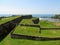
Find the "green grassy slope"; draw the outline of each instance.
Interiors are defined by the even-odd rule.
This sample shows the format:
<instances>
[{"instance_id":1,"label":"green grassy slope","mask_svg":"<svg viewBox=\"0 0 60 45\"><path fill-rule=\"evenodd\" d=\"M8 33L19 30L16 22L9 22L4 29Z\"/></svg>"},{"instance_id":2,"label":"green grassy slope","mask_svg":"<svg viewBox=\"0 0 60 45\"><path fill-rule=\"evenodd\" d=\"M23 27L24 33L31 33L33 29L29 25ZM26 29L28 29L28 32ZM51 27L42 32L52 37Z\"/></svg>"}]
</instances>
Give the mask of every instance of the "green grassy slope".
<instances>
[{"instance_id":1,"label":"green grassy slope","mask_svg":"<svg viewBox=\"0 0 60 45\"><path fill-rule=\"evenodd\" d=\"M55 30L57 29L53 30L41 30L41 36L45 36L50 37L50 36L55 37L60 37L60 30ZM43 28L59 28L59 27L54 25L55 21L54 23L52 22L47 21L45 20L41 20L40 22L40 26Z\"/></svg>"},{"instance_id":2,"label":"green grassy slope","mask_svg":"<svg viewBox=\"0 0 60 45\"><path fill-rule=\"evenodd\" d=\"M54 22L50 22L46 20L41 20L40 22L40 26L44 28L60 28L56 26L52 23Z\"/></svg>"},{"instance_id":3,"label":"green grassy slope","mask_svg":"<svg viewBox=\"0 0 60 45\"><path fill-rule=\"evenodd\" d=\"M2 18L4 19L0 20L0 24L2 24L12 20L18 18L20 16L14 16L14 17Z\"/></svg>"},{"instance_id":4,"label":"green grassy slope","mask_svg":"<svg viewBox=\"0 0 60 45\"><path fill-rule=\"evenodd\" d=\"M52 41L37 41L33 40L21 39L11 39L10 34L1 42L0 41L0 45L60 45L60 40Z\"/></svg>"},{"instance_id":5,"label":"green grassy slope","mask_svg":"<svg viewBox=\"0 0 60 45\"><path fill-rule=\"evenodd\" d=\"M30 19L23 19L20 24L33 24L32 20Z\"/></svg>"},{"instance_id":6,"label":"green grassy slope","mask_svg":"<svg viewBox=\"0 0 60 45\"><path fill-rule=\"evenodd\" d=\"M17 34L26 35L37 36L50 37L60 37L60 30L55 30L57 29L53 30L41 30L41 34L40 31L39 33L40 29L36 27L30 27L20 26L21 25L17 26L14 30L15 30L14 33ZM46 21L40 21L41 26L43 27L44 25L44 27L53 28L53 27L56 28L55 24L54 26L52 22Z\"/></svg>"},{"instance_id":7,"label":"green grassy slope","mask_svg":"<svg viewBox=\"0 0 60 45\"><path fill-rule=\"evenodd\" d=\"M17 26L15 29L14 34L18 34L25 35L36 36L40 36L39 29L38 27L30 27L26 26L28 27L24 26ZM17 29L18 29L18 30L17 31Z\"/></svg>"},{"instance_id":8,"label":"green grassy slope","mask_svg":"<svg viewBox=\"0 0 60 45\"><path fill-rule=\"evenodd\" d=\"M30 19L24 19L19 23L22 24L34 24L32 20L36 18L32 18ZM38 22L38 24L39 24L39 23ZM36 25L36 24L35 23L35 25Z\"/></svg>"}]
</instances>

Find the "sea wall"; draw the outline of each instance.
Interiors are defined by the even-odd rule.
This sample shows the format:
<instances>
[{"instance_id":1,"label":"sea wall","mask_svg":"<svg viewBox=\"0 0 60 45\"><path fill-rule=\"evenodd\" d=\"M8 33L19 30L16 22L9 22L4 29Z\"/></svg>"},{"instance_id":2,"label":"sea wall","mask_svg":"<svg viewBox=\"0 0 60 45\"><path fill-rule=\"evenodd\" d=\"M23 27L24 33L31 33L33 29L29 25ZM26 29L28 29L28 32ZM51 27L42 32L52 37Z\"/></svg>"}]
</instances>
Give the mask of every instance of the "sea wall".
<instances>
[{"instance_id":1,"label":"sea wall","mask_svg":"<svg viewBox=\"0 0 60 45\"><path fill-rule=\"evenodd\" d=\"M6 22L6 23L0 25L0 41L2 41L11 31L15 28L16 24L17 24L22 20L19 16L19 18L17 18L11 21Z\"/></svg>"},{"instance_id":2,"label":"sea wall","mask_svg":"<svg viewBox=\"0 0 60 45\"><path fill-rule=\"evenodd\" d=\"M33 36L23 35L13 34L12 33L11 38L16 39L27 39L32 40L36 40L41 41L39 40L44 41L55 40L60 40L60 37L50 37L52 38L48 37L41 37Z\"/></svg>"},{"instance_id":3,"label":"sea wall","mask_svg":"<svg viewBox=\"0 0 60 45\"><path fill-rule=\"evenodd\" d=\"M38 24L39 22L39 18L34 19L32 20L34 24Z\"/></svg>"},{"instance_id":4,"label":"sea wall","mask_svg":"<svg viewBox=\"0 0 60 45\"><path fill-rule=\"evenodd\" d=\"M20 24L18 25L25 26L35 27L39 27L40 29L40 25L28 24Z\"/></svg>"},{"instance_id":5,"label":"sea wall","mask_svg":"<svg viewBox=\"0 0 60 45\"><path fill-rule=\"evenodd\" d=\"M60 30L60 28L41 28L41 30Z\"/></svg>"},{"instance_id":6,"label":"sea wall","mask_svg":"<svg viewBox=\"0 0 60 45\"><path fill-rule=\"evenodd\" d=\"M26 15L21 17L24 19L28 19L32 18L32 15Z\"/></svg>"}]
</instances>

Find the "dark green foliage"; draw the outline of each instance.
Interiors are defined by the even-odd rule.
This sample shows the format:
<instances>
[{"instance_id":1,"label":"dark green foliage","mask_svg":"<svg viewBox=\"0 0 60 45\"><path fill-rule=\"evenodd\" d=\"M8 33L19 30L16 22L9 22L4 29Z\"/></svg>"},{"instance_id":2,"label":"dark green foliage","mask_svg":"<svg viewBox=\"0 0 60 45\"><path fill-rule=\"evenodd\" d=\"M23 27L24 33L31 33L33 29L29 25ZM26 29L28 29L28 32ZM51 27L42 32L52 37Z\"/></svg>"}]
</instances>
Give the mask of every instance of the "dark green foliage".
<instances>
[{"instance_id":1,"label":"dark green foliage","mask_svg":"<svg viewBox=\"0 0 60 45\"><path fill-rule=\"evenodd\" d=\"M53 18L60 19L60 14L55 14L57 15L50 17Z\"/></svg>"}]
</instances>

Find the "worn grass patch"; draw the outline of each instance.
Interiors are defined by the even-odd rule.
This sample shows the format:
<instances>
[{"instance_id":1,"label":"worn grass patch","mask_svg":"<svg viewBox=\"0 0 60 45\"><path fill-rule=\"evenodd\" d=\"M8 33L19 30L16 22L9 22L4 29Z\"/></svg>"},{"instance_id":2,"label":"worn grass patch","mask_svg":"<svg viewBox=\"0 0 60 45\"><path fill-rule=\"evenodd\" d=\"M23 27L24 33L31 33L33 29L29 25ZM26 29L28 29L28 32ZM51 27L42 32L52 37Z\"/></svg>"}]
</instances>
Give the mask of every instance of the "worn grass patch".
<instances>
[{"instance_id":1,"label":"worn grass patch","mask_svg":"<svg viewBox=\"0 0 60 45\"><path fill-rule=\"evenodd\" d=\"M55 22L54 25L58 27L60 27L60 22Z\"/></svg>"}]
</instances>

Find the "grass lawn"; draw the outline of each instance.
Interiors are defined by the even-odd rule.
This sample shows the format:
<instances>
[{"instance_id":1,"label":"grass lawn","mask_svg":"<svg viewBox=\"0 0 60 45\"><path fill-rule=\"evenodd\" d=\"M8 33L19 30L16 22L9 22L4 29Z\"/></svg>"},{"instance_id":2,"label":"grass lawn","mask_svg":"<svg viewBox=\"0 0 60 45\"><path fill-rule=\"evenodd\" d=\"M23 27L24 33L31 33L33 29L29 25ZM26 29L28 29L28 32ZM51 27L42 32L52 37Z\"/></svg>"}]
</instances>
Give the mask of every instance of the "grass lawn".
<instances>
[{"instance_id":1,"label":"grass lawn","mask_svg":"<svg viewBox=\"0 0 60 45\"><path fill-rule=\"evenodd\" d=\"M14 30L16 30L12 33L16 34L27 35L32 36L36 36L41 37L39 36L48 37L60 37L60 30L41 30L41 33L39 32L40 30L38 27L30 27L20 26L21 25L17 26Z\"/></svg>"},{"instance_id":2,"label":"grass lawn","mask_svg":"<svg viewBox=\"0 0 60 45\"><path fill-rule=\"evenodd\" d=\"M54 23L56 22L50 22L46 20L41 20L40 22L40 26L44 28L59 28L59 26L56 26Z\"/></svg>"},{"instance_id":3,"label":"grass lawn","mask_svg":"<svg viewBox=\"0 0 60 45\"><path fill-rule=\"evenodd\" d=\"M19 23L22 24L34 24L31 19L24 19Z\"/></svg>"},{"instance_id":4,"label":"grass lawn","mask_svg":"<svg viewBox=\"0 0 60 45\"><path fill-rule=\"evenodd\" d=\"M0 45L60 45L60 40L55 40L57 41L53 40L55 41L39 41L33 40L21 39L12 39L10 35L10 33L4 40L0 42Z\"/></svg>"},{"instance_id":5,"label":"grass lawn","mask_svg":"<svg viewBox=\"0 0 60 45\"><path fill-rule=\"evenodd\" d=\"M36 36L40 36L39 30L41 30L37 27L33 27L23 26L18 26L14 29L16 30L12 33L17 34L25 35ZM17 31L17 29L18 29L18 30Z\"/></svg>"},{"instance_id":6,"label":"grass lawn","mask_svg":"<svg viewBox=\"0 0 60 45\"><path fill-rule=\"evenodd\" d=\"M36 18L32 18L30 19L24 19L19 23L22 24L34 24L32 20ZM39 24L39 23L38 22L38 24ZM35 25L36 25L36 24L35 23Z\"/></svg>"},{"instance_id":7,"label":"grass lawn","mask_svg":"<svg viewBox=\"0 0 60 45\"><path fill-rule=\"evenodd\" d=\"M0 24L2 24L12 20L18 18L20 16L16 16L12 17L3 18L0 20Z\"/></svg>"},{"instance_id":8,"label":"grass lawn","mask_svg":"<svg viewBox=\"0 0 60 45\"><path fill-rule=\"evenodd\" d=\"M60 37L60 30L42 30L41 32L41 36L46 37Z\"/></svg>"}]
</instances>

